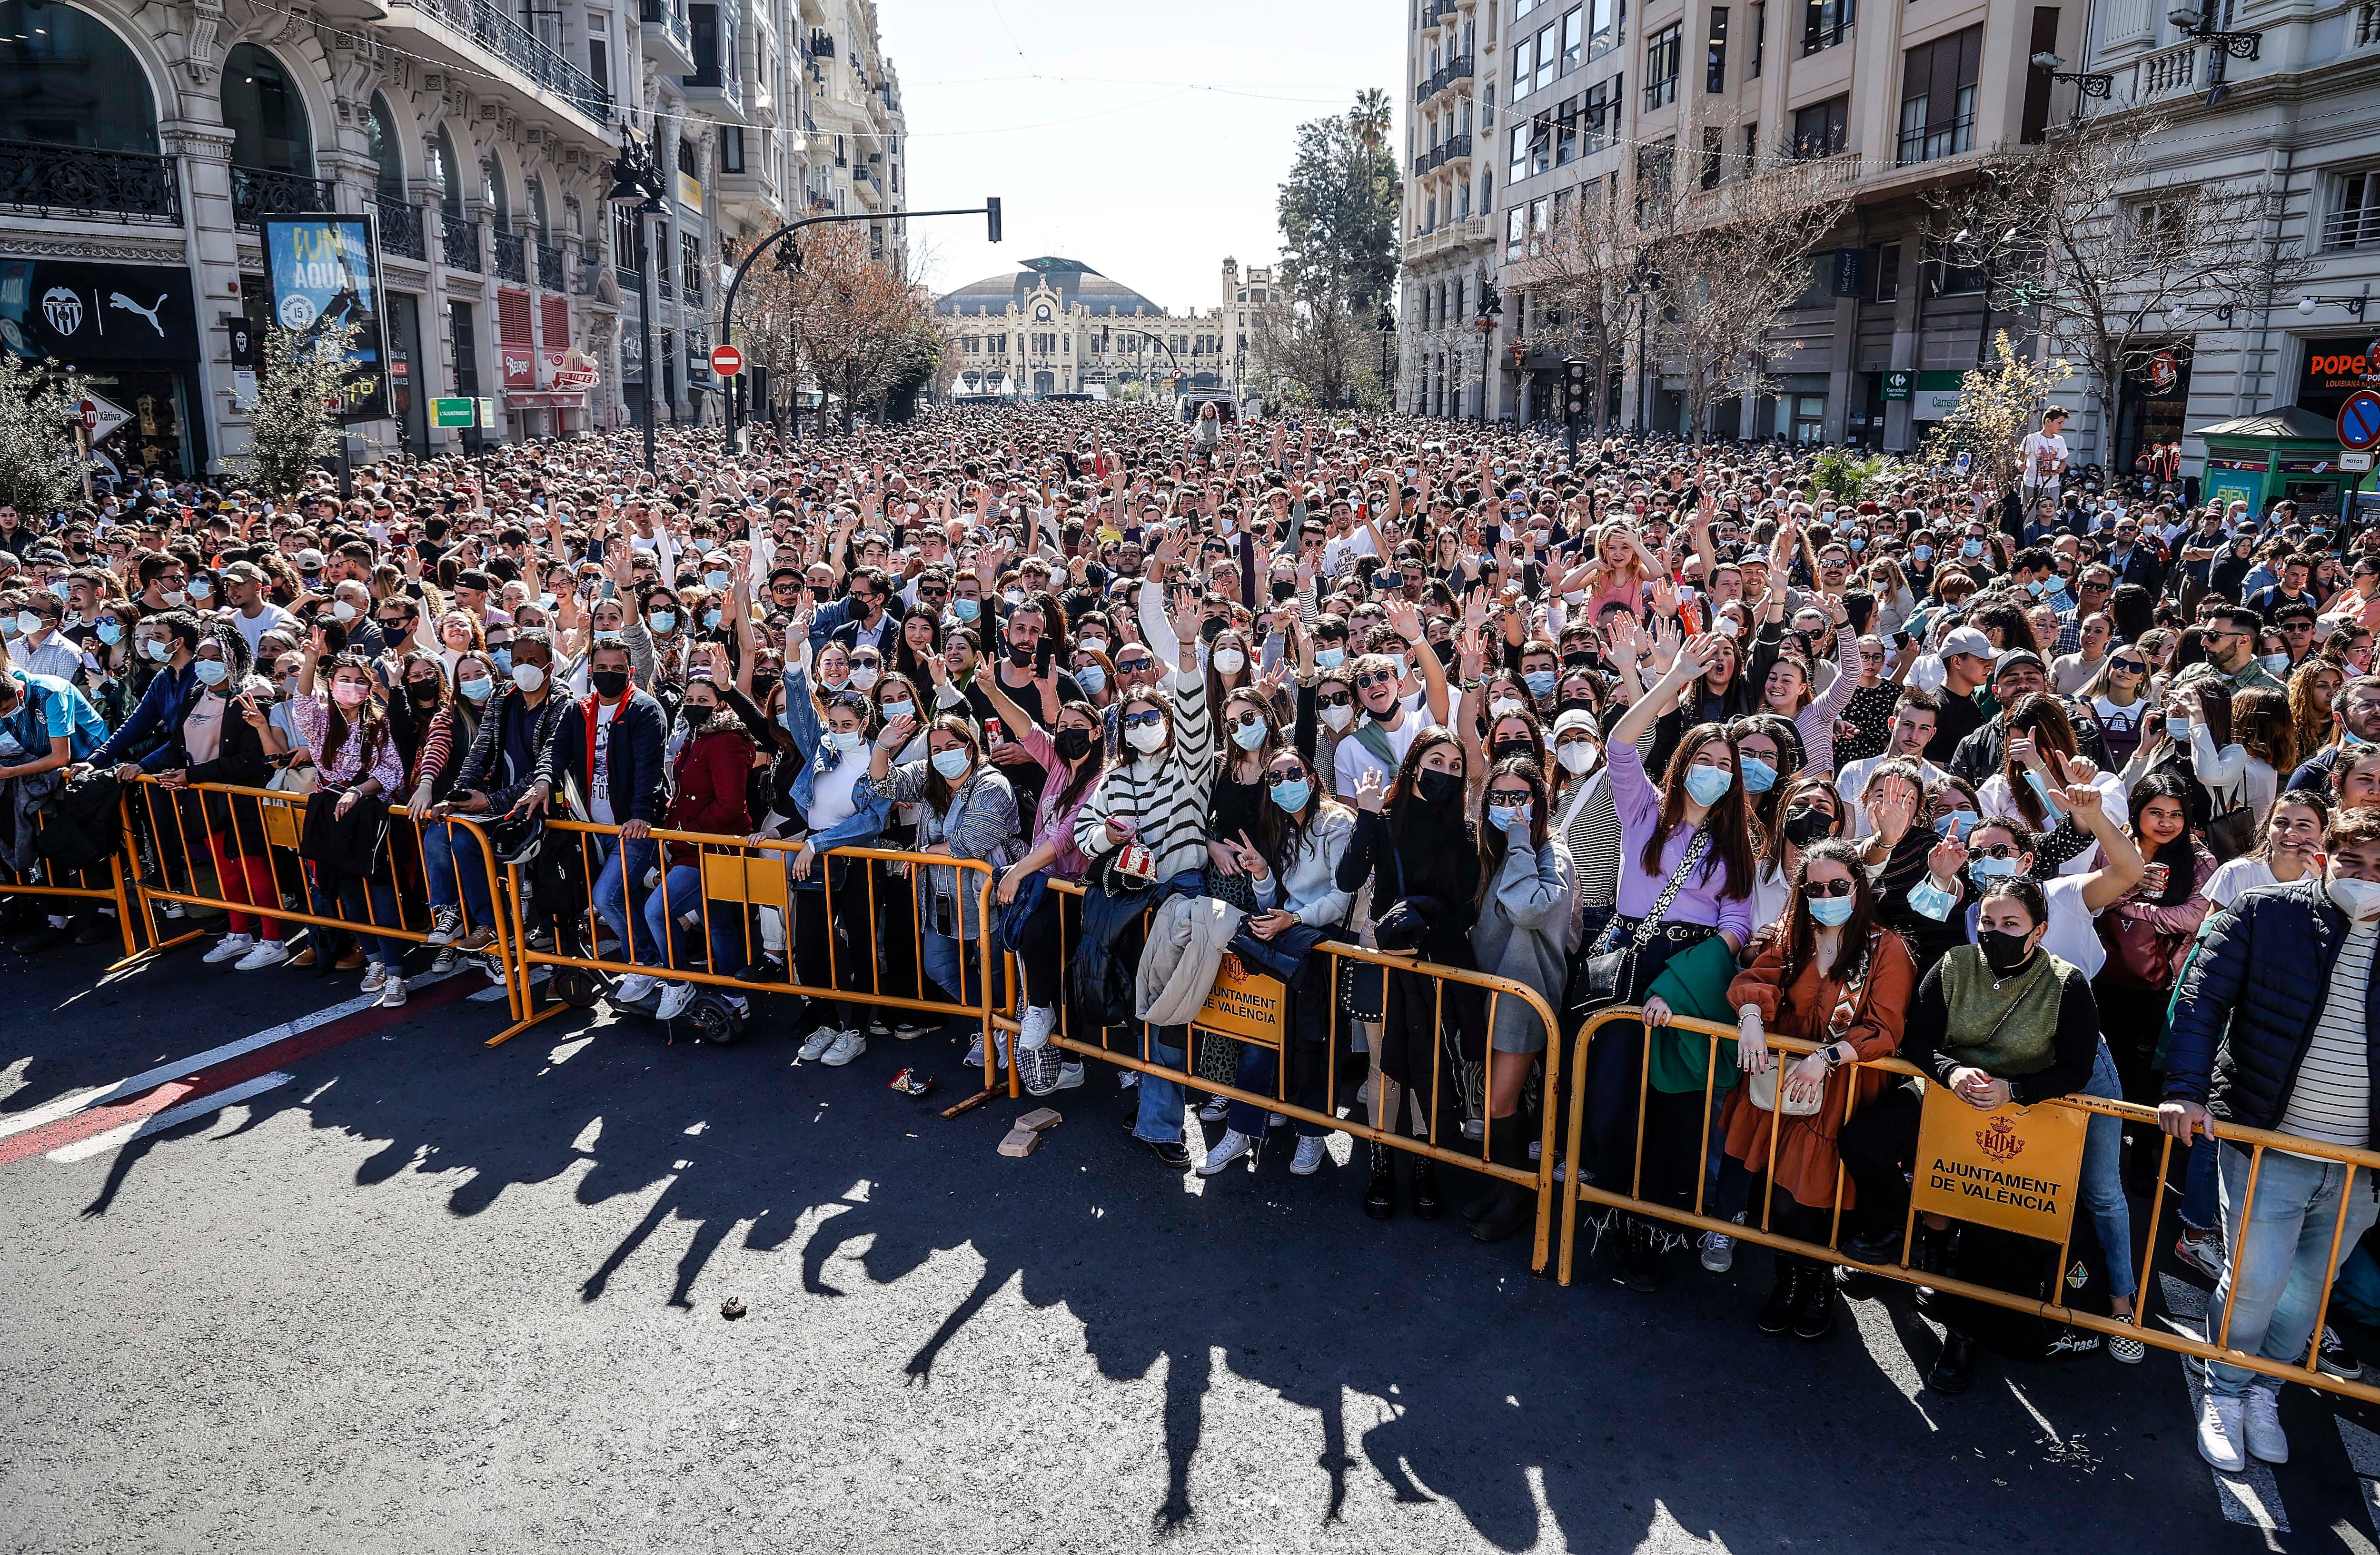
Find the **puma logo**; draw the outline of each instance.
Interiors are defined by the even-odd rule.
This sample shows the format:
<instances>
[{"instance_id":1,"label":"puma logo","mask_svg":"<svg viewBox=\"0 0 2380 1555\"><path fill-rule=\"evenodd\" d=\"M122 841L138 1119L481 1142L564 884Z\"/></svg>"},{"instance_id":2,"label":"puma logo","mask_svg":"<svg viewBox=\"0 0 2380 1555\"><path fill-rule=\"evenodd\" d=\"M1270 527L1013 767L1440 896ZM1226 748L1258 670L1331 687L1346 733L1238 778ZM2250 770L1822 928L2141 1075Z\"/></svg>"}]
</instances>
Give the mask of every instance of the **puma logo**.
<instances>
[{"instance_id":1,"label":"puma logo","mask_svg":"<svg viewBox=\"0 0 2380 1555\"><path fill-rule=\"evenodd\" d=\"M133 312L150 322L159 338L163 338L164 333L158 315L169 294L162 294L152 306L144 308L119 291L111 293L108 300L111 306Z\"/></svg>"}]
</instances>

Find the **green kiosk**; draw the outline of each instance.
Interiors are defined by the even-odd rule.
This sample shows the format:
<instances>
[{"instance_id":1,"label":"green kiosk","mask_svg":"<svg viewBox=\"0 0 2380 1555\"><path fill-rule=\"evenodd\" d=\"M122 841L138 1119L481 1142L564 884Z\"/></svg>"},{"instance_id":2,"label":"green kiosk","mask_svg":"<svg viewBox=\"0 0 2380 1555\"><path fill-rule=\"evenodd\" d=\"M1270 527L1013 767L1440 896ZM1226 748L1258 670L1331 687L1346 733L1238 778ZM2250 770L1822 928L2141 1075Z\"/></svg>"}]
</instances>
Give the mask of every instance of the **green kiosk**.
<instances>
[{"instance_id":1,"label":"green kiosk","mask_svg":"<svg viewBox=\"0 0 2380 1555\"><path fill-rule=\"evenodd\" d=\"M2287 407L2229 419L2197 431L2206 448L2201 504L2243 501L2259 519L2282 499L2293 500L2302 516L2351 514L2357 503L2353 494L2365 480L2373 460L2342 448L2335 419L2300 407Z\"/></svg>"}]
</instances>

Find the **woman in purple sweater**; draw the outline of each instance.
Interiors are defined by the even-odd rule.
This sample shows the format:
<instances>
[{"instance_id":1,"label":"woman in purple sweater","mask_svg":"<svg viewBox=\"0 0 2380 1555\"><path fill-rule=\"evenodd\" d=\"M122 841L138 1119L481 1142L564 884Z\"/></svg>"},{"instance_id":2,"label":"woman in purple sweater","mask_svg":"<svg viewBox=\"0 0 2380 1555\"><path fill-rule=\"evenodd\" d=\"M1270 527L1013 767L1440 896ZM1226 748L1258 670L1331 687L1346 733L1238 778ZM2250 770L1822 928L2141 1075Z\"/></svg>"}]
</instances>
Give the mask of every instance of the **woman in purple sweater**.
<instances>
[{"instance_id":1,"label":"woman in purple sweater","mask_svg":"<svg viewBox=\"0 0 2380 1555\"><path fill-rule=\"evenodd\" d=\"M1706 722L1685 732L1658 783L1644 770L1638 741L1653 721L1701 678L1725 644L1706 634L1687 641L1659 682L1613 725L1607 745L1610 786L1623 838L1615 916L1605 936L1583 952L1591 954L1630 944L1637 946L1634 978L1621 1002L1636 1004L1670 959L1717 934L1737 954L1752 936L1755 865L1739 756L1724 724ZM1593 1168L1607 1184L1626 1184L1635 1170L1639 1106L1644 1119L1643 1197L1664 1195L1688 1205L1700 1172L1702 1093L1670 1094L1643 1087L1646 1034L1640 1024L1620 1023L1605 1027L1589 1054L1589 1102ZM1659 1257L1653 1222L1631 1216L1621 1254L1631 1287L1648 1292L1658 1285Z\"/></svg>"}]
</instances>

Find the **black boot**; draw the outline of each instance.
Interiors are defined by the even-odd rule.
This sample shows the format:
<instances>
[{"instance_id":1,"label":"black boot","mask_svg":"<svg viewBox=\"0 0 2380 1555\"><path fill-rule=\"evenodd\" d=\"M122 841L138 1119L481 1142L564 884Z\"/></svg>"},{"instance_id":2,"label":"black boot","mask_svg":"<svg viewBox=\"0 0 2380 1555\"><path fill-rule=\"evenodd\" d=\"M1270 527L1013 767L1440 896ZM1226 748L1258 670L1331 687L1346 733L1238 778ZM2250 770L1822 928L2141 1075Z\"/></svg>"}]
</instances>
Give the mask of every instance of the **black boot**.
<instances>
[{"instance_id":1,"label":"black boot","mask_svg":"<svg viewBox=\"0 0 2380 1555\"><path fill-rule=\"evenodd\" d=\"M1375 1141L1370 1144L1370 1177L1364 1209L1368 1218L1383 1221L1392 1218L1397 1210L1392 1151L1387 1145Z\"/></svg>"},{"instance_id":2,"label":"black boot","mask_svg":"<svg viewBox=\"0 0 2380 1555\"><path fill-rule=\"evenodd\" d=\"M1487 1161L1508 1167L1522 1165L1525 1160L1526 1140L1521 1117L1516 1116L1488 1120ZM1462 1212L1464 1220L1475 1224L1497 1210L1502 1203L1506 1183L1489 1176L1486 1192L1465 1205Z\"/></svg>"},{"instance_id":3,"label":"black boot","mask_svg":"<svg viewBox=\"0 0 2380 1555\"><path fill-rule=\"evenodd\" d=\"M1632 1216L1626 1221L1621 1253L1623 1281L1631 1290L1642 1294L1654 1294L1660 1286L1660 1257L1654 1226L1649 1221Z\"/></svg>"},{"instance_id":4,"label":"black boot","mask_svg":"<svg viewBox=\"0 0 2380 1555\"><path fill-rule=\"evenodd\" d=\"M1791 1330L1793 1311L1799 1303L1805 1272L1801 1262L1779 1256L1775 1260L1774 1284L1755 1322L1761 1332L1779 1337Z\"/></svg>"},{"instance_id":5,"label":"black boot","mask_svg":"<svg viewBox=\"0 0 2380 1555\"><path fill-rule=\"evenodd\" d=\"M1945 1332L1944 1347L1927 1379L1928 1388L1945 1395L1963 1392L1972 1383L1978 1365L1980 1345L1974 1338L1953 1328Z\"/></svg>"},{"instance_id":6,"label":"black boot","mask_svg":"<svg viewBox=\"0 0 2380 1555\"><path fill-rule=\"evenodd\" d=\"M1524 1188L1510 1183L1500 1183L1496 1190L1497 1203L1474 1226L1472 1235L1481 1243L1492 1243L1507 1239L1532 1226L1535 1221L1537 1201L1536 1195Z\"/></svg>"},{"instance_id":7,"label":"black boot","mask_svg":"<svg viewBox=\"0 0 2380 1555\"><path fill-rule=\"evenodd\" d=\"M1412 1177L1413 1207L1415 1217L1425 1221L1436 1220L1441 1214L1443 1206L1438 1188L1435 1161L1427 1156L1416 1156Z\"/></svg>"},{"instance_id":8,"label":"black boot","mask_svg":"<svg viewBox=\"0 0 2380 1555\"><path fill-rule=\"evenodd\" d=\"M1835 1318L1835 1284L1822 1266L1807 1265L1792 1306L1791 1328L1796 1338L1812 1342L1822 1340L1830 1332Z\"/></svg>"}]
</instances>

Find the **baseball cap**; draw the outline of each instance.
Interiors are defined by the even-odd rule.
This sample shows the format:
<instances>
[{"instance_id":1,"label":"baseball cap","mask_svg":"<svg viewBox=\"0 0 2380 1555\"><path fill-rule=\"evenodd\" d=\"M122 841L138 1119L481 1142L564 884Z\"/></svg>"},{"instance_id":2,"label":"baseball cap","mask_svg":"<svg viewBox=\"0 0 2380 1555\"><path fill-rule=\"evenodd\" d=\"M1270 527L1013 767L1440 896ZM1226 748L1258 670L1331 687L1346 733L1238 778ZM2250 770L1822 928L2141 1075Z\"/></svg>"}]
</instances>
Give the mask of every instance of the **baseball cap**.
<instances>
[{"instance_id":1,"label":"baseball cap","mask_svg":"<svg viewBox=\"0 0 2380 1555\"><path fill-rule=\"evenodd\" d=\"M1984 632L1973 626L1961 626L1947 634L1938 650L1939 657L1944 659L1963 654L1974 656L1988 662L1998 660L1998 653Z\"/></svg>"}]
</instances>

